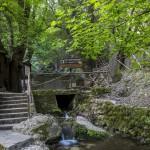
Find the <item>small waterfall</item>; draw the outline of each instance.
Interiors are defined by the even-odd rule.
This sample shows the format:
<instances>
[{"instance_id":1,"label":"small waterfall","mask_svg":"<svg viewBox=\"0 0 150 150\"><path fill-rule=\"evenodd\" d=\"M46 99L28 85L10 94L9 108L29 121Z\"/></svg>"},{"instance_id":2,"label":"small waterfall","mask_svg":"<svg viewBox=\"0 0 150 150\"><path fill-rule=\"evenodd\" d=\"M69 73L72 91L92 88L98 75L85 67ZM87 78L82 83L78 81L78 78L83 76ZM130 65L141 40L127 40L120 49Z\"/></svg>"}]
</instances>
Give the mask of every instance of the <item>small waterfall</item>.
<instances>
[{"instance_id":1,"label":"small waterfall","mask_svg":"<svg viewBox=\"0 0 150 150\"><path fill-rule=\"evenodd\" d=\"M72 129L69 125L67 125L63 127L62 130L62 137L61 135L62 140L58 143L64 146L69 146L74 145L79 143L77 142L79 141L75 140L74 135ZM67 120L73 117L69 117L68 113L66 111L64 115L65 119L66 120Z\"/></svg>"},{"instance_id":2,"label":"small waterfall","mask_svg":"<svg viewBox=\"0 0 150 150\"><path fill-rule=\"evenodd\" d=\"M64 134L62 132L62 137L61 135L62 140L65 140Z\"/></svg>"},{"instance_id":3,"label":"small waterfall","mask_svg":"<svg viewBox=\"0 0 150 150\"><path fill-rule=\"evenodd\" d=\"M67 120L71 118L71 116L70 118L67 112L63 112L65 113L65 120Z\"/></svg>"}]
</instances>

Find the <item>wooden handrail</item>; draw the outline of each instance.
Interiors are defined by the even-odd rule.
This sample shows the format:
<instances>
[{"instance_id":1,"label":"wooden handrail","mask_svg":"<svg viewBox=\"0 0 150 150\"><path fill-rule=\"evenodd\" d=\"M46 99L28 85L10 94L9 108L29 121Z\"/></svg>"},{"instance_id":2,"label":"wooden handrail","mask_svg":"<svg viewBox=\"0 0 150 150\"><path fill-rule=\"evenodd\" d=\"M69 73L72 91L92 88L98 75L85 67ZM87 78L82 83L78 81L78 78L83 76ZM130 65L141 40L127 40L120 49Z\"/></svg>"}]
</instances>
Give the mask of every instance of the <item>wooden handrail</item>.
<instances>
[{"instance_id":1,"label":"wooden handrail","mask_svg":"<svg viewBox=\"0 0 150 150\"><path fill-rule=\"evenodd\" d=\"M28 108L29 118L31 115L31 103L33 103L33 97L31 88L31 84L30 73L28 73L27 82L27 88L28 102Z\"/></svg>"},{"instance_id":2,"label":"wooden handrail","mask_svg":"<svg viewBox=\"0 0 150 150\"><path fill-rule=\"evenodd\" d=\"M69 75L73 75L74 73L74 75L79 74L87 74L100 73L104 73L109 72L107 69L103 70L104 69L90 72L61 72L51 73L53 72L45 73L36 73L36 75L61 75L61 74L65 75L65 74ZM34 74L33 72L32 74Z\"/></svg>"}]
</instances>

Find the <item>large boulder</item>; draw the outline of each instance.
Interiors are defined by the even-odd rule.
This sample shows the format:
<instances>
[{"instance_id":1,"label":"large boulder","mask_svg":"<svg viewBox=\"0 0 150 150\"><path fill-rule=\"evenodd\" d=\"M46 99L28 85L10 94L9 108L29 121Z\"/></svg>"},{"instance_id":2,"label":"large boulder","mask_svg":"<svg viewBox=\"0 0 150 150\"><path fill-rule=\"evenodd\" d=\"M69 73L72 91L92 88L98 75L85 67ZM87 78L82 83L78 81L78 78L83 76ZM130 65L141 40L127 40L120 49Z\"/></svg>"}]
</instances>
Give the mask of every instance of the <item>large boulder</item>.
<instances>
[{"instance_id":1,"label":"large boulder","mask_svg":"<svg viewBox=\"0 0 150 150\"><path fill-rule=\"evenodd\" d=\"M75 133L77 137L77 138L82 139L102 139L107 137L111 135L108 132L101 128L96 126L89 121L85 117L79 116L77 116L75 129Z\"/></svg>"},{"instance_id":2,"label":"large boulder","mask_svg":"<svg viewBox=\"0 0 150 150\"><path fill-rule=\"evenodd\" d=\"M54 117L50 115L45 115L39 114L35 116L32 116L34 117L27 119L29 120L24 121L19 124L15 125L13 128L14 131L22 133L28 135L32 135L34 139L42 140L45 141L49 139L53 139L59 137L61 132L61 130L60 126L59 126L57 121Z\"/></svg>"}]
</instances>

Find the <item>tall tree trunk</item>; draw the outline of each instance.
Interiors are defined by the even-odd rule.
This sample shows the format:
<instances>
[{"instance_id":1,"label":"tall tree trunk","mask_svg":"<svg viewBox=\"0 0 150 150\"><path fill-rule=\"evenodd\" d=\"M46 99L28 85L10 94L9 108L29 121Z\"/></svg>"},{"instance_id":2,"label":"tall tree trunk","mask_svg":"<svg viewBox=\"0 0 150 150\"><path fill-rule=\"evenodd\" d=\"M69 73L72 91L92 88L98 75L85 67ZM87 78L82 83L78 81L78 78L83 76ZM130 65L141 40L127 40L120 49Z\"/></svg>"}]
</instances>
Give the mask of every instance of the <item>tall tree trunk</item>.
<instances>
[{"instance_id":1,"label":"tall tree trunk","mask_svg":"<svg viewBox=\"0 0 150 150\"><path fill-rule=\"evenodd\" d=\"M8 66L9 61L8 63L8 58L6 56L6 51L1 40L0 38L0 90L4 90L2 91L10 89L9 88L9 76L8 78L9 70L9 66L8 68L9 64Z\"/></svg>"},{"instance_id":2,"label":"tall tree trunk","mask_svg":"<svg viewBox=\"0 0 150 150\"><path fill-rule=\"evenodd\" d=\"M4 42L3 44L1 38L0 41L0 87L5 87L7 90L17 92L21 92L22 90L21 86L21 82L23 74L22 75L23 65L23 61L26 49L28 48L28 22L30 14L30 5L29 1L23 0L17 0L16 3L18 5L17 9L19 9L20 14L18 14L17 18L15 18L15 24L19 25L18 26L19 32L19 37L20 41L18 42L19 44L16 48L14 45L14 36L15 38L14 31L14 26L12 17L16 17L9 13L9 11L6 11L2 12L7 21L8 31L10 36L9 37L9 42L7 46L6 47L10 48L7 50L5 49ZM8 50L10 51L12 55L11 56L9 60L9 61L4 52L8 52Z\"/></svg>"},{"instance_id":3,"label":"tall tree trunk","mask_svg":"<svg viewBox=\"0 0 150 150\"><path fill-rule=\"evenodd\" d=\"M19 28L19 30L22 36L21 41L21 43L19 47L13 49L14 52L13 53L12 60L10 64L10 89L15 92L22 92L22 85L21 85L23 78L23 61L25 54L26 51L28 46L28 33L27 35L28 27L28 21L30 13L30 5L24 0L18 0L18 4L22 9L22 19L18 22Z\"/></svg>"},{"instance_id":4,"label":"tall tree trunk","mask_svg":"<svg viewBox=\"0 0 150 150\"><path fill-rule=\"evenodd\" d=\"M12 61L10 63L10 67L9 65L10 71L10 89L15 92L21 92L22 90L21 80L23 80L23 59L25 52L25 46L23 45L21 46L16 49L16 54L15 52L12 58Z\"/></svg>"},{"instance_id":5,"label":"tall tree trunk","mask_svg":"<svg viewBox=\"0 0 150 150\"><path fill-rule=\"evenodd\" d=\"M10 75L9 73L10 77L10 87L11 91L16 92L20 92L21 89L19 89L19 72L18 61L17 60L15 61L14 59L12 62L11 60L10 67Z\"/></svg>"}]
</instances>

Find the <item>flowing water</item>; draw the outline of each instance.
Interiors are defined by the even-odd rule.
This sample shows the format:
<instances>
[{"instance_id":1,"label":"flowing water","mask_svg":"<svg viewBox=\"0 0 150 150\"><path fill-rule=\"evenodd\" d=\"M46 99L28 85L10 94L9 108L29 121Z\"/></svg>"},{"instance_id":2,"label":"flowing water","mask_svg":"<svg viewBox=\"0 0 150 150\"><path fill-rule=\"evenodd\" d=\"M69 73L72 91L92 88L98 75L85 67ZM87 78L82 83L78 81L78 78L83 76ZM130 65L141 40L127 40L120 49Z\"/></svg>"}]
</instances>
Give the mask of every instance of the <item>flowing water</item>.
<instances>
[{"instance_id":1,"label":"flowing water","mask_svg":"<svg viewBox=\"0 0 150 150\"><path fill-rule=\"evenodd\" d=\"M65 121L66 120L68 120L70 118L67 112L64 112Z\"/></svg>"},{"instance_id":2,"label":"flowing water","mask_svg":"<svg viewBox=\"0 0 150 150\"><path fill-rule=\"evenodd\" d=\"M65 146L71 146L77 144L78 142L76 139L75 141L74 134L71 127L70 126L66 126L62 128L62 133L61 140L59 142L60 145ZM66 111L64 115L65 119L66 120L67 120L71 118Z\"/></svg>"},{"instance_id":3,"label":"flowing water","mask_svg":"<svg viewBox=\"0 0 150 150\"><path fill-rule=\"evenodd\" d=\"M74 136L71 127L69 127L65 126L62 130L62 138L58 143L54 143L56 144L50 146L50 150L150 150L150 145L141 145L136 143L132 140L125 138L123 138L119 136L113 136L103 140L95 140L93 139L92 141L86 140L78 141L74 139ZM85 126L90 129L91 128L97 131L102 130L102 129L95 126L85 118L81 116L77 116L77 122L83 125L87 125ZM65 120L68 120L70 118L71 118L66 112L64 116L65 118Z\"/></svg>"},{"instance_id":4,"label":"flowing water","mask_svg":"<svg viewBox=\"0 0 150 150\"><path fill-rule=\"evenodd\" d=\"M112 137L104 140L94 141L95 140L91 141L81 141L80 140L79 145L71 146L70 147L64 146L58 144L57 146L57 144L53 146L52 146L50 150L150 150L150 145L140 145L136 143L131 140L124 138L122 138L118 136L114 136Z\"/></svg>"}]
</instances>

